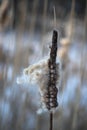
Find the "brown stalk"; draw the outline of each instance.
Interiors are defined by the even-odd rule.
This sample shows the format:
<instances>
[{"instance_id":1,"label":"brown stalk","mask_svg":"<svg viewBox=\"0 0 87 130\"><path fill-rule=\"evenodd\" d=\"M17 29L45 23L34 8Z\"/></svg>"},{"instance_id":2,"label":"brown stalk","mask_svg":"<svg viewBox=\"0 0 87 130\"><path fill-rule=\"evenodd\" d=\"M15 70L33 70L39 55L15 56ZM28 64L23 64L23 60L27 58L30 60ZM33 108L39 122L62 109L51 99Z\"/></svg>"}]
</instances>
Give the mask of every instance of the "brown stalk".
<instances>
[{"instance_id":1,"label":"brown stalk","mask_svg":"<svg viewBox=\"0 0 87 130\"><path fill-rule=\"evenodd\" d=\"M53 130L53 114L54 113L50 112L50 126L49 130Z\"/></svg>"}]
</instances>

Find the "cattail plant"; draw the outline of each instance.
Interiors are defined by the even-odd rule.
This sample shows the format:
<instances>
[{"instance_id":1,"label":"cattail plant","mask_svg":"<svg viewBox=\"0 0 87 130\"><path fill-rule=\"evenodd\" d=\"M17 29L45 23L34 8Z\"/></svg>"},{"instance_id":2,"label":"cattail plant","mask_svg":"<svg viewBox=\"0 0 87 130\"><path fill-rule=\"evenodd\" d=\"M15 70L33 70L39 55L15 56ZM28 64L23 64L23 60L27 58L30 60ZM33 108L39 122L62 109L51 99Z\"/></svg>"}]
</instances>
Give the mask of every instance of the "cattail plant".
<instances>
[{"instance_id":1,"label":"cattail plant","mask_svg":"<svg viewBox=\"0 0 87 130\"><path fill-rule=\"evenodd\" d=\"M25 78L25 80L23 81L23 78L18 78L17 81L19 83L26 82L36 84L38 84L39 88L39 90L41 98L41 106L43 111L48 111L50 114L50 130L52 130L53 126L52 123L53 125L53 113L56 109L58 107L57 96L60 79L60 75L61 69L60 61L57 55L57 43L58 33L55 29L53 32L52 42L52 46L50 46L50 53L49 55L38 62L34 64L29 66L29 67L24 69L23 74Z\"/></svg>"}]
</instances>

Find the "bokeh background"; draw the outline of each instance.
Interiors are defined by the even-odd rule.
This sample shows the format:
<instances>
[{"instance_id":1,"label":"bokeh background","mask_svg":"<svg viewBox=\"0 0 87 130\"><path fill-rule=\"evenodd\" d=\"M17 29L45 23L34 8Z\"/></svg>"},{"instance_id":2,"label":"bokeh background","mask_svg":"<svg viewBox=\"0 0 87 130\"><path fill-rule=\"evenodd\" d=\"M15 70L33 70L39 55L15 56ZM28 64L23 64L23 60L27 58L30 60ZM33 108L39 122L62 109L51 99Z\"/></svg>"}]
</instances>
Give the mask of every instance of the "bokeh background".
<instances>
[{"instance_id":1,"label":"bokeh background","mask_svg":"<svg viewBox=\"0 0 87 130\"><path fill-rule=\"evenodd\" d=\"M21 77L23 69L27 67L31 64L36 62L41 59L49 53L49 49L48 48L51 43L53 29L56 27L59 33L58 46L58 54L61 60L62 64L62 76L58 96L59 107L54 114L54 130L87 130L87 4L86 0L27 0L0 0L0 130L44 130L49 128L49 116L48 112L44 113L37 114L37 110L39 109L40 105L40 99L38 90L38 86L34 85L24 84L18 85L16 82L17 77ZM55 25L53 9L54 5L56 12L56 25Z\"/></svg>"}]
</instances>

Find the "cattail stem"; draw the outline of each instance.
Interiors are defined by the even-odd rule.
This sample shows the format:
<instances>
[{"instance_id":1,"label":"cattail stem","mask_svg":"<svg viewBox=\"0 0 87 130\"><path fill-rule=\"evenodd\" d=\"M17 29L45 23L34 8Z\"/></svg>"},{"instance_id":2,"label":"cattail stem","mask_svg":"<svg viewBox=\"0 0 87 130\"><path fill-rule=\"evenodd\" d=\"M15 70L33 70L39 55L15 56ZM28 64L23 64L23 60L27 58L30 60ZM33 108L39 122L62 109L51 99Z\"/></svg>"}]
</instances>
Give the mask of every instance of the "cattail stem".
<instances>
[{"instance_id":1,"label":"cattail stem","mask_svg":"<svg viewBox=\"0 0 87 130\"><path fill-rule=\"evenodd\" d=\"M54 113L50 112L50 123L49 130L53 130L53 114Z\"/></svg>"}]
</instances>

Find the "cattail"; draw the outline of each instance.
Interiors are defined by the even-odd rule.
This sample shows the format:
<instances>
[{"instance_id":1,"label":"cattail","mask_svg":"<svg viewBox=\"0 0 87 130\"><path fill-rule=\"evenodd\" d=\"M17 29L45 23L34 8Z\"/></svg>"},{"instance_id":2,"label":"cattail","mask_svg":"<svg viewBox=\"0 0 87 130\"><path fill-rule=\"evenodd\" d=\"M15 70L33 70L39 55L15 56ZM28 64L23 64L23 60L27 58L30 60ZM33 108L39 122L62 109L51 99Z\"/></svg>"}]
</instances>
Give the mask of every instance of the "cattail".
<instances>
[{"instance_id":1,"label":"cattail","mask_svg":"<svg viewBox=\"0 0 87 130\"><path fill-rule=\"evenodd\" d=\"M55 29L53 32L52 47L50 47L50 55L49 55L38 62L34 64L29 66L29 67L24 69L22 78L18 78L17 81L19 83L28 82L26 83L37 84L38 86L41 98L41 105L43 110L51 110L49 111L55 110L55 109L58 105L57 100L58 86L59 88L60 78L61 66L60 61L57 55L57 32Z\"/></svg>"},{"instance_id":2,"label":"cattail","mask_svg":"<svg viewBox=\"0 0 87 130\"><path fill-rule=\"evenodd\" d=\"M49 110L53 110L52 109L57 107L58 106L57 97L58 90L56 86L57 80L59 80L59 73L58 72L59 68L59 64L56 64L57 50L57 39L58 35L56 30L54 30L53 33L52 43L52 47L50 47L51 51L50 49L50 58L48 60L48 80L46 92L45 92L43 97L44 101L44 105L45 104L47 109Z\"/></svg>"}]
</instances>

